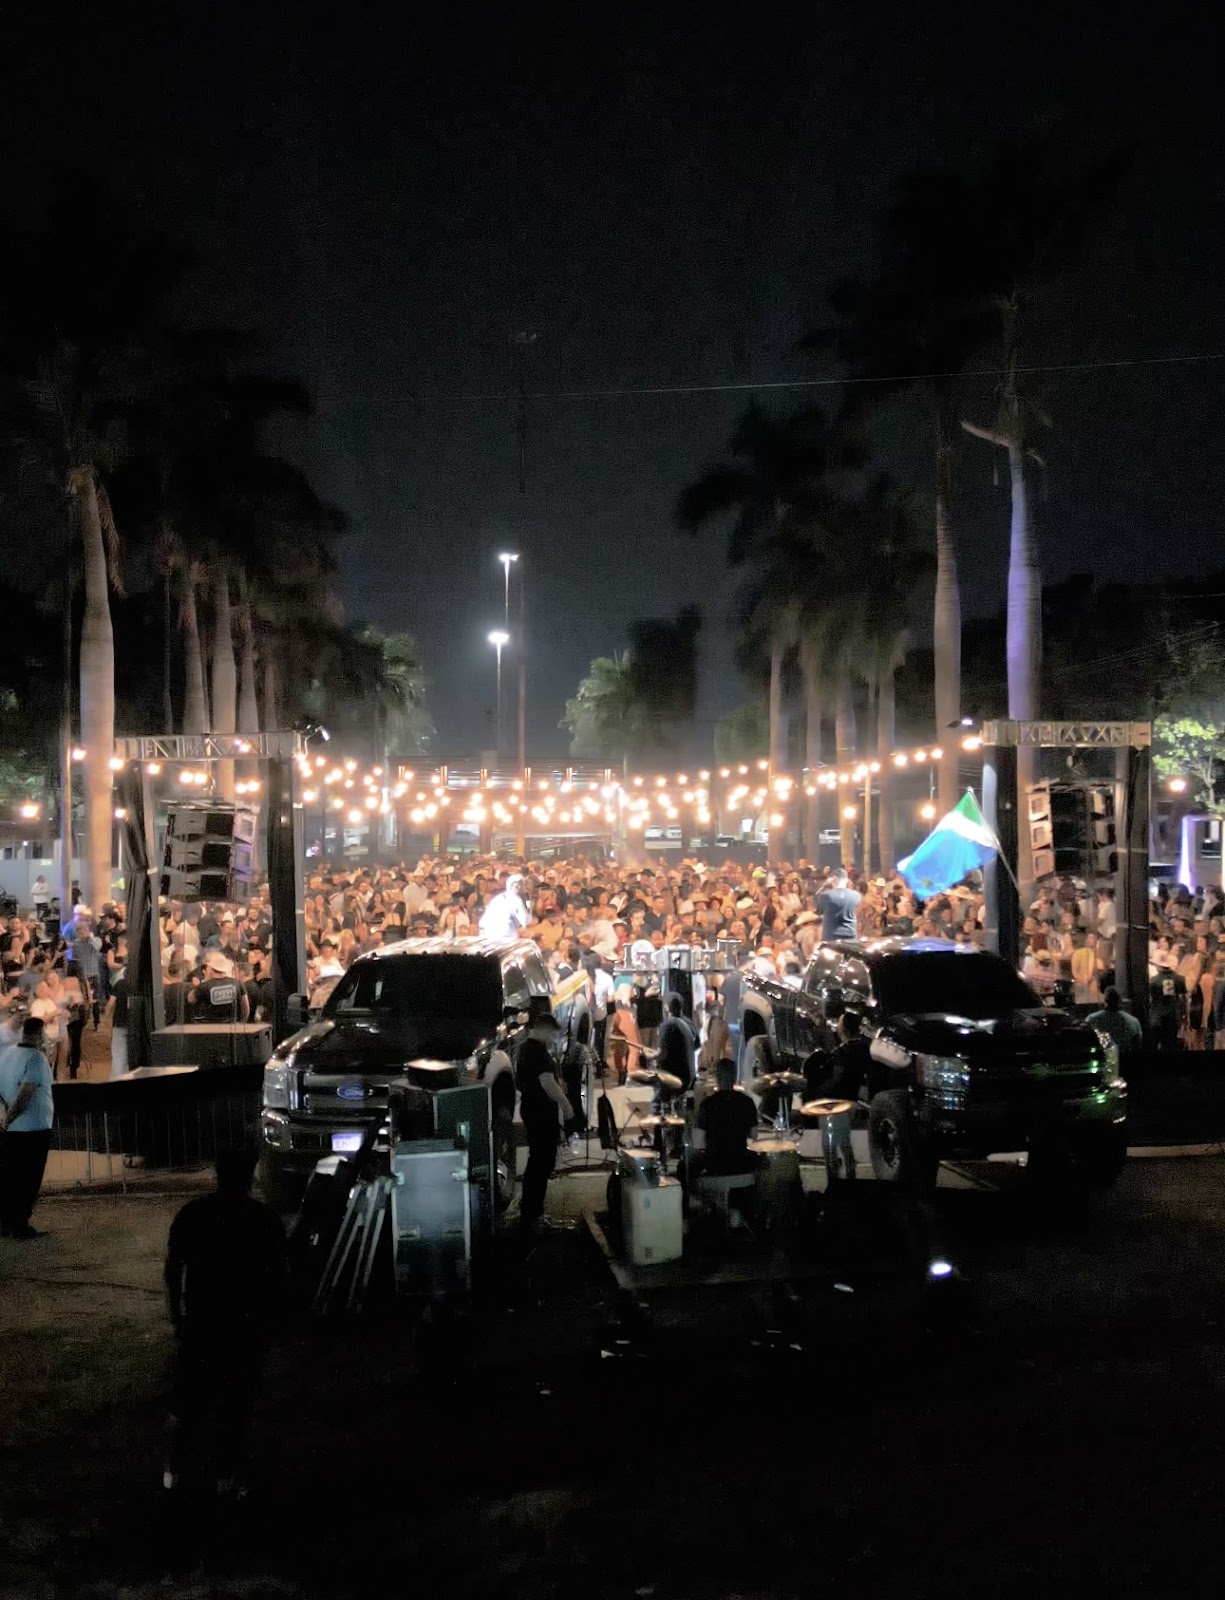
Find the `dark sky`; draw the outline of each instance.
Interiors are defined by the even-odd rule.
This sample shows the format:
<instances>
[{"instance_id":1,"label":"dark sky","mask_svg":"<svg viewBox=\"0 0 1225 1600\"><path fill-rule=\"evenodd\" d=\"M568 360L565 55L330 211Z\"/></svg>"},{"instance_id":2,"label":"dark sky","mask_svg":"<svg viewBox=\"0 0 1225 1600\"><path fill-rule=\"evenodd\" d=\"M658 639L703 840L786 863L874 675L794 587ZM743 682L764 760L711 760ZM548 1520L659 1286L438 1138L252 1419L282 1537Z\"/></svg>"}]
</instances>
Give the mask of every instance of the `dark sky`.
<instances>
[{"instance_id":1,"label":"dark sky","mask_svg":"<svg viewBox=\"0 0 1225 1600\"><path fill-rule=\"evenodd\" d=\"M532 746L563 750L557 719L590 657L623 646L627 621L697 599L707 611L707 676L698 739L739 694L730 667L727 576L719 540L694 545L669 531L675 492L715 454L748 396L739 393L561 398L570 391L752 382L823 375L793 347L820 315L826 283L866 261L874 214L894 177L917 163L966 165L1054 120L1086 150L1134 139L1137 160L1113 211L1042 312L1029 346L1032 360L1056 363L1225 352L1219 39L1211 5L1172 3L1130 17L1120 6L1029 3L1018 12L952 0L841 5L411 5L377 28L373 8L255 3L241 6L49 7L11 8L0 25L0 82L10 133L2 160L7 194L28 199L60 164L92 166L194 245L201 262L187 314L259 327L271 366L301 374L317 396L316 418L290 444L353 521L340 553L348 611L419 637L444 751L473 752L488 739L494 672L485 633L501 619L499 548L524 548L529 582ZM1134 578L1222 566L1221 363L1050 376L1041 392L1055 419L1041 523L1045 575L1088 569ZM961 533L967 610L1002 604L1008 515L985 452L965 453ZM512 403L513 378L508 334L532 329L528 454L528 498L518 503ZM889 450L924 483L925 441L902 416L886 429Z\"/></svg>"}]
</instances>

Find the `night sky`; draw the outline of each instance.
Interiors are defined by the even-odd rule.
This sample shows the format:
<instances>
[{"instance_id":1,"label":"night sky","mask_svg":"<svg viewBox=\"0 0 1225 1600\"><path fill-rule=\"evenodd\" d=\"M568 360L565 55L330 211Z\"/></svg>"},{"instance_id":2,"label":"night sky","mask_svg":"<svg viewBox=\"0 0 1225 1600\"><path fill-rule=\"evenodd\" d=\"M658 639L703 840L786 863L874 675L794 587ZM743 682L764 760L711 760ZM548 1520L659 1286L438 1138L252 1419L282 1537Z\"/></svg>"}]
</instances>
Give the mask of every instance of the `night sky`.
<instances>
[{"instance_id":1,"label":"night sky","mask_svg":"<svg viewBox=\"0 0 1225 1600\"><path fill-rule=\"evenodd\" d=\"M669 530L675 493L716 454L748 394L571 396L574 391L753 383L833 373L793 351L833 278L867 263L874 214L894 177L916 164L967 164L1054 121L1087 150L1134 140L1137 159L1113 210L1042 312L1026 354L1035 363L1072 363L1225 351L1219 39L1211 5L1168 4L1130 16L1119 6L865 3L855 5L406 7L386 28L372 25L373 7L254 4L22 8L0 21L4 194L19 207L62 165L91 167L195 247L200 263L183 316L258 327L269 366L301 375L317 397L314 421L286 441L353 521L340 553L348 614L414 632L423 648L442 753L473 753L490 738L494 660L484 634L501 620L499 548L525 549L531 632L530 735L537 753L565 749L556 721L590 657L623 646L627 621L696 600L707 612L706 681L696 741L740 694L730 664L727 578L720 539L694 544ZM1047 579L1079 569L1134 579L1224 566L1221 447L1225 362L1051 375L1040 390L1055 419L1040 540ZM964 455L961 543L967 611L1003 604L1008 506L982 446ZM532 329L527 499L518 503L510 332ZM892 462L926 484L926 441L900 416L882 431Z\"/></svg>"}]
</instances>

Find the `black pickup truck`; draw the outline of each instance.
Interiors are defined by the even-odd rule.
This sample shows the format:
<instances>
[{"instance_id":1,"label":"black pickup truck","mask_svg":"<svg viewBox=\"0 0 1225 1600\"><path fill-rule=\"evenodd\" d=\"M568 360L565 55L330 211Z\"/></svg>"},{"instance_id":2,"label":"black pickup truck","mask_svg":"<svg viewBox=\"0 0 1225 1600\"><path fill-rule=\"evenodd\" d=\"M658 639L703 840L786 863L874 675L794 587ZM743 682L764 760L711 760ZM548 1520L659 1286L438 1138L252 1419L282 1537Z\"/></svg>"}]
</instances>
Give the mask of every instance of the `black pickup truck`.
<instances>
[{"instance_id":1,"label":"black pickup truck","mask_svg":"<svg viewBox=\"0 0 1225 1600\"><path fill-rule=\"evenodd\" d=\"M743 1071L751 1077L781 1066L815 1075L823 1055L837 1046L837 1017L845 1010L857 1012L871 1040L870 1067L859 1097L867 1103L870 1152L878 1179L931 1181L940 1159L981 1159L991 1154L1026 1150L1031 1158L1068 1157L1092 1187L1108 1187L1125 1161L1126 1086L1119 1073L1118 1049L1108 1037L1064 1012L1049 1008L997 955L941 941L894 938L818 945L799 986L746 974L742 994Z\"/></svg>"},{"instance_id":2,"label":"black pickup truck","mask_svg":"<svg viewBox=\"0 0 1225 1600\"><path fill-rule=\"evenodd\" d=\"M499 1206L508 1206L515 1186L517 1136L513 1124L517 1095L510 1061L522 1033L522 1019L534 1000L546 1001L560 1025L553 1048L565 1081L572 1049L586 1047L592 1030L583 972L555 983L534 942L470 937L410 939L358 957L339 980L316 1021L280 1044L264 1071L261 1124L261 1181L267 1195L288 1210L300 1197L310 1173L324 1155L357 1151L370 1127L380 1125L388 1114L390 1082L420 1057L457 1063L464 1081L489 1082Z\"/></svg>"}]
</instances>

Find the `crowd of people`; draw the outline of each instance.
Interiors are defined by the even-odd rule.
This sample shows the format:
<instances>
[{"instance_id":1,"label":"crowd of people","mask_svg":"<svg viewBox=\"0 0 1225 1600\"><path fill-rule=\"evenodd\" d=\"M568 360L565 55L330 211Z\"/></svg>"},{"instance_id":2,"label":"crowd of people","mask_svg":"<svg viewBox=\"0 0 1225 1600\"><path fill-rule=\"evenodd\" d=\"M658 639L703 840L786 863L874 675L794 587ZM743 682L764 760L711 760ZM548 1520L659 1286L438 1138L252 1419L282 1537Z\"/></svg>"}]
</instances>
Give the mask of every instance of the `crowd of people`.
<instances>
[{"instance_id":1,"label":"crowd of people","mask_svg":"<svg viewBox=\"0 0 1225 1600\"><path fill-rule=\"evenodd\" d=\"M608 1026L609 1052L625 1070L610 976L616 964L666 946L725 947L735 964L795 983L821 938L920 936L976 945L986 942L984 892L974 879L923 902L900 879L831 872L805 862L765 864L685 859L626 865L584 857L514 866L492 856L424 858L411 866L341 865L311 874L306 885L307 996L316 1010L357 955L409 937L520 933L535 941L556 973L589 972L594 1015ZM28 1015L43 1021L45 1048L57 1079L74 1079L80 1074L83 1036L110 1015L112 1076L127 1070L127 938L122 904L104 904L98 913L78 901L65 923L41 904L0 921L0 1018L11 1041ZM271 967L272 913L266 884L244 906L167 901L158 910L166 1025L195 1021L269 1021L273 1014ZM1150 1010L1154 1039L1163 1048L1210 1049L1225 1032L1225 892L1162 886L1150 904ZM1039 994L1086 1007L1100 1007L1113 984L1118 930L1114 891L1063 878L1042 882L1023 919L1021 972ZM649 1035L662 1017L644 1022Z\"/></svg>"}]
</instances>

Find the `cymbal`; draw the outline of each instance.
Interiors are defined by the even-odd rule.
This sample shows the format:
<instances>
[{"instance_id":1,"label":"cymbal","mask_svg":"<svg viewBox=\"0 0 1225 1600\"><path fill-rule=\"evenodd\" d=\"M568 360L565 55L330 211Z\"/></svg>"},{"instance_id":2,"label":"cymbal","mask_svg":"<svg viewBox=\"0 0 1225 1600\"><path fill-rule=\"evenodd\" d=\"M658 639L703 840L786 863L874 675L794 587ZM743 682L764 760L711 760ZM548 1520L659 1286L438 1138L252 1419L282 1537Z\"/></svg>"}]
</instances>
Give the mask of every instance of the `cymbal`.
<instances>
[{"instance_id":1,"label":"cymbal","mask_svg":"<svg viewBox=\"0 0 1225 1600\"><path fill-rule=\"evenodd\" d=\"M685 1124L685 1118L677 1115L666 1115L652 1114L639 1119L638 1126L644 1128L683 1128Z\"/></svg>"},{"instance_id":2,"label":"cymbal","mask_svg":"<svg viewBox=\"0 0 1225 1600\"><path fill-rule=\"evenodd\" d=\"M850 1114L856 1109L857 1102L843 1099L815 1099L802 1104L800 1108L800 1116L814 1118Z\"/></svg>"},{"instance_id":3,"label":"cymbal","mask_svg":"<svg viewBox=\"0 0 1225 1600\"><path fill-rule=\"evenodd\" d=\"M649 1070L638 1068L629 1070L627 1075L630 1080L641 1085L660 1088L676 1092L683 1088L682 1080L670 1073L659 1069Z\"/></svg>"},{"instance_id":4,"label":"cymbal","mask_svg":"<svg viewBox=\"0 0 1225 1600\"><path fill-rule=\"evenodd\" d=\"M769 1089L792 1091L805 1088L808 1080L801 1074L788 1071L778 1071L765 1074L754 1080L753 1087L755 1093L762 1093Z\"/></svg>"}]
</instances>

